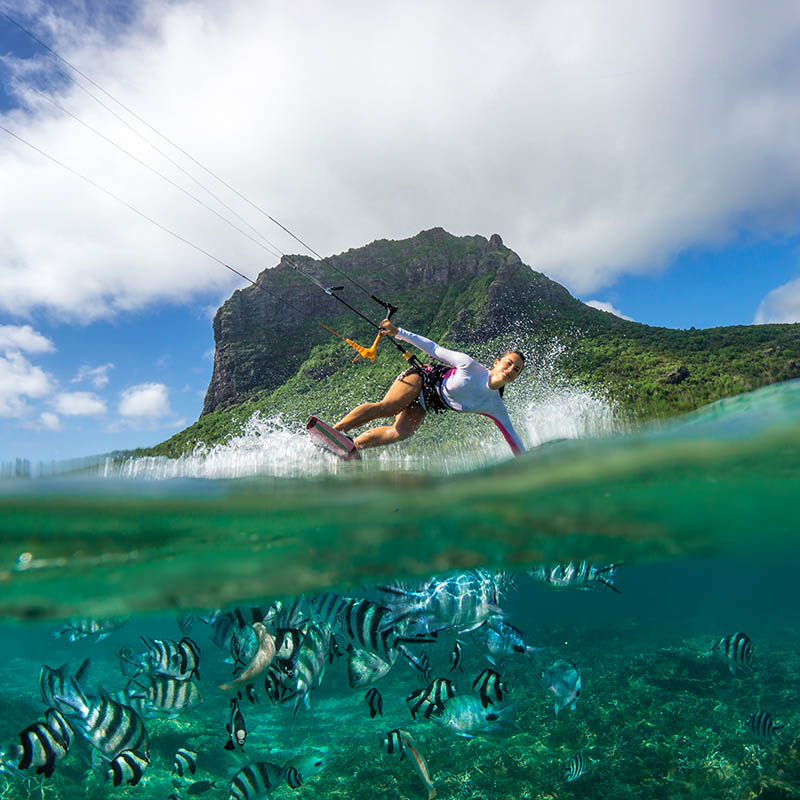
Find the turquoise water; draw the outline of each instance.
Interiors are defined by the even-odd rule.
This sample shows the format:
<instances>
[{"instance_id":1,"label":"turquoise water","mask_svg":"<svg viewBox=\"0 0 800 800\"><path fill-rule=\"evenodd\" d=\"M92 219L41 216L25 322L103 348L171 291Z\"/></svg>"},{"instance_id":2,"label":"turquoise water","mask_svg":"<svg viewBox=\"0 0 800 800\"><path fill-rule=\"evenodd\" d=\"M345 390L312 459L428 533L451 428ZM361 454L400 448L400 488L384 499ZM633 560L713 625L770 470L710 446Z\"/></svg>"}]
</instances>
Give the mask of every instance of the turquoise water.
<instances>
[{"instance_id":1,"label":"turquoise water","mask_svg":"<svg viewBox=\"0 0 800 800\"><path fill-rule=\"evenodd\" d=\"M8 656L0 667L0 738L8 754L17 733L45 715L38 684L41 665L77 667L88 655L92 662L81 684L91 696L99 686L114 694L126 686L117 654L121 647L144 650L140 636L179 640L178 614L195 612L191 636L201 648L200 705L179 715L144 719L150 740L150 764L138 786L111 787L82 735L46 781L8 767L0 776L0 797L188 797L192 780L171 775L172 754L187 743L198 751L198 779L217 782L200 796L228 798L228 784L237 770L256 760L283 764L301 753L323 753L327 767L294 790L283 781L275 796L428 797L410 757L401 761L382 750L377 734L399 727L412 733L429 767L438 797L622 797L787 798L800 796L796 750L800 716L796 687L800 652L796 585L800 512L800 383L794 381L726 400L679 419L631 431L604 405L556 399L528 424L526 439L539 445L512 463L490 439L415 455L403 451L368 454L361 465L338 464L309 449L298 424L255 419L240 437L220 448L177 461L104 462L79 474L0 483L0 605ZM505 574L498 606L537 654L506 658L498 669L508 687L514 726L467 740L432 720L412 719L404 699L425 683L402 658L375 685L383 695L384 716L370 719L364 692L348 685L346 659L334 659L307 709L267 702L262 681L257 704L241 700L249 734L244 752L223 750L230 697L216 687L231 678L231 668L200 616L212 609L259 606L332 590L385 603L397 598L375 588L400 580L413 589L429 578L477 568ZM472 693L472 681L490 664L474 637L457 624L413 650L427 653L434 676L453 678L459 694ZM617 562L616 588L556 590L533 580L527 568L584 560L601 565ZM575 709L553 714L552 696L537 676L564 658L581 667L583 687ZM754 642L753 668L732 673L710 650L718 639L742 631ZM73 617L128 620L102 641L51 636ZM770 712L783 741L763 741L750 732L747 721L758 709ZM565 763L582 751L587 769L576 781L564 782ZM464 645L463 672L449 673L449 654L457 638Z\"/></svg>"}]
</instances>

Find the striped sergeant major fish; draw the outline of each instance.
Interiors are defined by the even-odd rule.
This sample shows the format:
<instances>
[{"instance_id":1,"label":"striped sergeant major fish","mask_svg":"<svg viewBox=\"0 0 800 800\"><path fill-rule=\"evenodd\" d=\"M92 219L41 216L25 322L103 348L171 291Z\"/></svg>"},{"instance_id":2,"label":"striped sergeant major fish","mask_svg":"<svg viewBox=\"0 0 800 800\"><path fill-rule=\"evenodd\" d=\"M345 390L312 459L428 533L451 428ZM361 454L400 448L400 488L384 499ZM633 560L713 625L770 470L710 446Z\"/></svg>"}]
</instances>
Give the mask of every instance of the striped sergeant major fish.
<instances>
[{"instance_id":1,"label":"striped sergeant major fish","mask_svg":"<svg viewBox=\"0 0 800 800\"><path fill-rule=\"evenodd\" d=\"M181 747L175 752L173 763L173 771L180 777L189 774L193 775L196 774L198 753L192 749Z\"/></svg>"},{"instance_id":2,"label":"striped sergeant major fish","mask_svg":"<svg viewBox=\"0 0 800 800\"><path fill-rule=\"evenodd\" d=\"M73 728L56 708L49 708L46 713L45 722L36 722L18 734L20 744L12 749L12 757L20 759L17 768L21 770L36 766L36 773L48 778L52 775L57 761L63 758L68 752L73 739Z\"/></svg>"},{"instance_id":3,"label":"striped sergeant major fish","mask_svg":"<svg viewBox=\"0 0 800 800\"><path fill-rule=\"evenodd\" d=\"M370 714L370 718L373 719L378 715L383 716L383 699L380 691L374 688L370 688L365 695L365 700L368 706Z\"/></svg>"},{"instance_id":4,"label":"striped sergeant major fish","mask_svg":"<svg viewBox=\"0 0 800 800\"><path fill-rule=\"evenodd\" d=\"M243 750L247 735L246 727L244 718L240 711L238 698L234 697L231 701L229 720L225 727L228 734L227 740L223 748L230 751L237 747Z\"/></svg>"},{"instance_id":5,"label":"striped sergeant major fish","mask_svg":"<svg viewBox=\"0 0 800 800\"><path fill-rule=\"evenodd\" d=\"M278 765L267 762L256 762L248 765L235 774L230 784L229 800L261 800L281 783L284 773L283 769Z\"/></svg>"},{"instance_id":6,"label":"striped sergeant major fish","mask_svg":"<svg viewBox=\"0 0 800 800\"><path fill-rule=\"evenodd\" d=\"M768 742L775 740L781 741L781 736L778 732L786 726L782 725L776 725L771 715L767 711L759 710L752 715L748 721L748 728L757 738L763 741Z\"/></svg>"},{"instance_id":7,"label":"striped sergeant major fish","mask_svg":"<svg viewBox=\"0 0 800 800\"><path fill-rule=\"evenodd\" d=\"M91 618L75 619L71 620L65 627L53 633L54 639L64 636L72 643L91 636L96 636L95 642L100 642L122 626L128 621L129 617L118 617L120 618L96 619Z\"/></svg>"},{"instance_id":8,"label":"striped sergeant major fish","mask_svg":"<svg viewBox=\"0 0 800 800\"><path fill-rule=\"evenodd\" d=\"M188 680L180 680L161 674L149 675L145 683L141 683L137 680L130 681L126 690L126 699L131 701L140 700L142 709L146 714L166 714L172 717L191 709L201 702L200 692L195 682Z\"/></svg>"},{"instance_id":9,"label":"striped sergeant major fish","mask_svg":"<svg viewBox=\"0 0 800 800\"><path fill-rule=\"evenodd\" d=\"M200 678L199 670L200 650L197 644L189 637L184 637L180 641L151 639L145 637L141 637L147 649L145 656L145 662L149 667L150 672L181 680L187 680L194 677Z\"/></svg>"},{"instance_id":10,"label":"striped sergeant major fish","mask_svg":"<svg viewBox=\"0 0 800 800\"><path fill-rule=\"evenodd\" d=\"M489 668L485 668L477 677L472 685L473 691L477 692L484 708L494 704L495 701L502 702L504 693L507 689L506 685L502 682L501 677L497 672Z\"/></svg>"},{"instance_id":11,"label":"striped sergeant major fish","mask_svg":"<svg viewBox=\"0 0 800 800\"><path fill-rule=\"evenodd\" d=\"M587 766L586 760L583 754L579 752L570 759L566 766L564 777L566 782L571 782L576 780L584 774Z\"/></svg>"},{"instance_id":12,"label":"striped sergeant major fish","mask_svg":"<svg viewBox=\"0 0 800 800\"><path fill-rule=\"evenodd\" d=\"M732 675L736 675L737 670L752 670L753 643L746 634L738 632L721 638L713 646L712 651L722 661L727 664Z\"/></svg>"},{"instance_id":13,"label":"striped sergeant major fish","mask_svg":"<svg viewBox=\"0 0 800 800\"><path fill-rule=\"evenodd\" d=\"M402 623L410 624L410 628L418 632L430 634L455 627L461 634L476 629L491 615L503 613L498 604L502 589L502 577L481 568L441 578L434 577L425 583L420 589L411 591L401 587L381 587L382 591L395 597L392 607L394 624L398 625Z\"/></svg>"},{"instance_id":14,"label":"striped sergeant major fish","mask_svg":"<svg viewBox=\"0 0 800 800\"><path fill-rule=\"evenodd\" d=\"M55 707L64 713L69 713L72 707L63 701L64 698L71 698L79 703L79 684L86 674L90 664L90 659L88 658L83 661L73 676L69 671L67 662L56 669L43 665L40 671L39 682L40 692L43 702L48 706Z\"/></svg>"},{"instance_id":15,"label":"striped sergeant major fish","mask_svg":"<svg viewBox=\"0 0 800 800\"><path fill-rule=\"evenodd\" d=\"M145 770L149 764L149 758L144 754L125 749L110 761L106 774L108 778L112 780L113 786L119 786L124 783L134 786L138 784L142 777Z\"/></svg>"},{"instance_id":16,"label":"striped sergeant major fish","mask_svg":"<svg viewBox=\"0 0 800 800\"><path fill-rule=\"evenodd\" d=\"M393 729L381 737L388 754L399 754L402 761L407 755L408 757L428 793L428 800L433 800L436 795L436 790L433 784L428 766L419 749L417 742L410 733L402 729Z\"/></svg>"},{"instance_id":17,"label":"striped sergeant major fish","mask_svg":"<svg viewBox=\"0 0 800 800\"><path fill-rule=\"evenodd\" d=\"M97 698L90 703L78 686L77 691L69 698L63 700L79 718L74 727L81 732L90 744L109 760L113 759L124 750L129 750L149 757L149 742L145 727L140 717L131 707L113 699L104 688L99 688Z\"/></svg>"},{"instance_id":18,"label":"striped sergeant major fish","mask_svg":"<svg viewBox=\"0 0 800 800\"><path fill-rule=\"evenodd\" d=\"M583 560L577 563L571 562L565 564L543 565L527 570L527 574L534 580L545 584L553 588L562 589L591 590L603 586L617 593L621 593L614 583L615 574L617 567L621 566L623 562L618 562L607 565L595 565Z\"/></svg>"},{"instance_id":19,"label":"striped sergeant major fish","mask_svg":"<svg viewBox=\"0 0 800 800\"><path fill-rule=\"evenodd\" d=\"M282 768L288 784L291 788L299 788L304 782L320 773L327 765L325 758L322 754L316 753L309 753L296 756L285 763Z\"/></svg>"},{"instance_id":20,"label":"striped sergeant major fish","mask_svg":"<svg viewBox=\"0 0 800 800\"><path fill-rule=\"evenodd\" d=\"M416 719L417 714L421 713L429 720L433 714L442 714L446 701L455 696L456 687L450 680L442 678L435 678L426 688L415 691L406 699L412 718Z\"/></svg>"}]
</instances>

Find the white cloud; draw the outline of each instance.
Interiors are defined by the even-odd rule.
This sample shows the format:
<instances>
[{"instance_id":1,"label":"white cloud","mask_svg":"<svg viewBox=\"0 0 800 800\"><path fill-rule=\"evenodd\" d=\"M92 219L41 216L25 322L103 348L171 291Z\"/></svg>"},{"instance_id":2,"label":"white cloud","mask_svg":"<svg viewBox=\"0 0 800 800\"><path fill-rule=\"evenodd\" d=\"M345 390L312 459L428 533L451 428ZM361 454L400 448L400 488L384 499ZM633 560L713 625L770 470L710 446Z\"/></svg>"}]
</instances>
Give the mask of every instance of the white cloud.
<instances>
[{"instance_id":1,"label":"white cloud","mask_svg":"<svg viewBox=\"0 0 800 800\"><path fill-rule=\"evenodd\" d=\"M44 428L51 431L57 431L61 430L61 425L59 417L55 414L51 412L42 412L40 416L40 421Z\"/></svg>"},{"instance_id":2,"label":"white cloud","mask_svg":"<svg viewBox=\"0 0 800 800\"><path fill-rule=\"evenodd\" d=\"M4 355L0 355L0 417L20 418L26 415L28 408L26 398L35 399L44 397L51 393L53 386L51 377L39 367L32 364L19 352L11 351Z\"/></svg>"},{"instance_id":3,"label":"white cloud","mask_svg":"<svg viewBox=\"0 0 800 800\"><path fill-rule=\"evenodd\" d=\"M108 373L114 367L114 363L109 363L95 367L90 367L87 365L82 365L77 374L71 381L71 383L80 383L86 381L90 382L97 389L101 389L108 385L110 379Z\"/></svg>"},{"instance_id":4,"label":"white cloud","mask_svg":"<svg viewBox=\"0 0 800 800\"><path fill-rule=\"evenodd\" d=\"M16 351L37 354L54 352L55 348L52 342L47 338L33 329L30 325L17 326L11 325L0 325L0 352L5 353Z\"/></svg>"},{"instance_id":5,"label":"white cloud","mask_svg":"<svg viewBox=\"0 0 800 800\"><path fill-rule=\"evenodd\" d=\"M634 321L633 318L624 314L617 309L610 303L597 300L588 300L585 304L593 308L613 314L623 319L630 321Z\"/></svg>"},{"instance_id":6,"label":"white cloud","mask_svg":"<svg viewBox=\"0 0 800 800\"><path fill-rule=\"evenodd\" d=\"M88 392L74 392L70 393L61 393L55 396L53 400L53 405L56 411L61 414L67 416L92 416L104 414L107 409L105 402L95 394Z\"/></svg>"},{"instance_id":7,"label":"white cloud","mask_svg":"<svg viewBox=\"0 0 800 800\"><path fill-rule=\"evenodd\" d=\"M166 416L171 413L167 388L164 384L154 383L146 383L130 387L122 392L119 412L123 417L132 418L147 418L154 419Z\"/></svg>"},{"instance_id":8,"label":"white cloud","mask_svg":"<svg viewBox=\"0 0 800 800\"><path fill-rule=\"evenodd\" d=\"M800 322L800 277L771 291L761 302L754 319L754 324L777 323L791 323Z\"/></svg>"},{"instance_id":9,"label":"white cloud","mask_svg":"<svg viewBox=\"0 0 800 800\"><path fill-rule=\"evenodd\" d=\"M655 272L686 246L719 242L747 227L754 234L793 230L800 204L800 20L793 0L754 5L748 0L677 0L667 3L572 0L493 4L471 0L413 3L280 4L249 0L223 5L213 0L186 0L180 3L142 3L138 20L111 35L39 13L24 19L72 63L324 254L336 253L381 237L401 238L438 224L456 234L497 232L530 264L582 294L610 285L620 274ZM190 302L201 292L226 292L238 281L229 272L0 131L0 255L0 309L21 315L43 307L70 318L93 319L163 301ZM129 160L28 89L30 108L0 115L3 125L105 186L150 216L251 277L278 259L228 227L182 194ZM60 104L213 204L206 195L78 89L61 81L56 92ZM301 248L246 204L226 193L224 199L288 253Z\"/></svg>"}]
</instances>

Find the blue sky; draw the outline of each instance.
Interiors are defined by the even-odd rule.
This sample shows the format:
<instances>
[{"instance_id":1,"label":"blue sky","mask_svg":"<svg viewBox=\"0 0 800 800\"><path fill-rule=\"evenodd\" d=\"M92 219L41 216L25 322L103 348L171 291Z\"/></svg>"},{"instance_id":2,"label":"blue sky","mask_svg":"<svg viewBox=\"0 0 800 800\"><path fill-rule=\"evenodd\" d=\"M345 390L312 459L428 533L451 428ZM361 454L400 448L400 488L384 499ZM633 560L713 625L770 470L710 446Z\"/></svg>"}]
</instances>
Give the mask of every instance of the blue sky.
<instances>
[{"instance_id":1,"label":"blue sky","mask_svg":"<svg viewBox=\"0 0 800 800\"><path fill-rule=\"evenodd\" d=\"M790 3L777 2L755 17L750 3L670 3L654 9L615 0L601 10L583 2L544 2L534 5L443 2L434 6L356 2L336 8L312 2L285 7L246 0L224 5L205 0L100 3L0 0L0 10L12 15L98 84L326 255L440 225L456 235L498 233L527 263L568 287L576 297L647 324L680 328L800 321L800 25ZM154 444L196 420L212 372L212 312L241 283L222 267L0 130L0 463L18 457L49 461ZM135 134L78 86L26 35L0 15L0 124L206 251L252 277L299 246L102 95L139 133ZM216 203L172 163L178 161L271 241L259 247L186 195ZM90 131L88 125L186 188L182 194ZM142 140L142 133L171 155L169 161Z\"/></svg>"}]
</instances>

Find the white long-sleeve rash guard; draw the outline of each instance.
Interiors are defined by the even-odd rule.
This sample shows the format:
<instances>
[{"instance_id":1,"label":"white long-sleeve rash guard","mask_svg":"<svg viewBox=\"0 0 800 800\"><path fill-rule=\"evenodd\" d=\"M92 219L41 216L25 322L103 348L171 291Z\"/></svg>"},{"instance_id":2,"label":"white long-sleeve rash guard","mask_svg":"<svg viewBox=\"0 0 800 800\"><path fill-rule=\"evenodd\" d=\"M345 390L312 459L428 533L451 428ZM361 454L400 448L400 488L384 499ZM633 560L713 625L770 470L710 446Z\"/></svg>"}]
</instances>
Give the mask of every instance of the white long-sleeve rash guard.
<instances>
[{"instance_id":1,"label":"white long-sleeve rash guard","mask_svg":"<svg viewBox=\"0 0 800 800\"><path fill-rule=\"evenodd\" d=\"M397 338L410 343L425 353L453 367L443 378L441 386L441 393L445 402L455 411L481 414L491 419L499 429L515 455L522 453L525 449L521 439L513 427L506 407L498 391L488 387L489 371L485 366L463 353L446 349L423 336L398 328Z\"/></svg>"}]
</instances>

